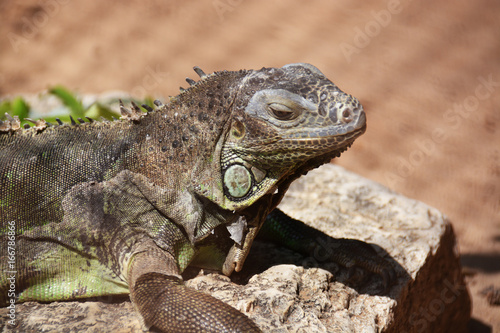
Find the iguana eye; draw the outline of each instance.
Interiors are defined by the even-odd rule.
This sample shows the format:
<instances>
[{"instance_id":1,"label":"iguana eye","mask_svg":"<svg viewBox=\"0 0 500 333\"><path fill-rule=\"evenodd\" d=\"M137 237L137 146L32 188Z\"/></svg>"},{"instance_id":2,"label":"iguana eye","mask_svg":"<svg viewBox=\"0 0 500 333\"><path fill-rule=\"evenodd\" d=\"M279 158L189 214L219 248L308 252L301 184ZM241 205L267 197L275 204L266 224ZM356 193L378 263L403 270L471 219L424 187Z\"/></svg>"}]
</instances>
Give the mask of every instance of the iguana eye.
<instances>
[{"instance_id":1,"label":"iguana eye","mask_svg":"<svg viewBox=\"0 0 500 333\"><path fill-rule=\"evenodd\" d=\"M268 104L268 109L272 116L273 116L279 120L290 120L295 119L298 115L298 113L287 106L279 103L272 103Z\"/></svg>"}]
</instances>

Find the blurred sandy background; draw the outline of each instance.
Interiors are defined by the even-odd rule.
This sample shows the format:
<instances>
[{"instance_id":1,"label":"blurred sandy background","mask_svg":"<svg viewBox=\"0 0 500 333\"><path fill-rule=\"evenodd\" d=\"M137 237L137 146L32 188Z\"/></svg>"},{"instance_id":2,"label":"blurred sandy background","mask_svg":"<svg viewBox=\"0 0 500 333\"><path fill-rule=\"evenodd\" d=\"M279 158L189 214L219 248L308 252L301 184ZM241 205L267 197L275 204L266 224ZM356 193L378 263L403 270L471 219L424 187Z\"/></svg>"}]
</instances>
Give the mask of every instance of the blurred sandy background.
<instances>
[{"instance_id":1,"label":"blurred sandy background","mask_svg":"<svg viewBox=\"0 0 500 333\"><path fill-rule=\"evenodd\" d=\"M310 62L345 91L359 98L367 111L368 131L337 163L406 195L439 208L450 217L456 231L473 301L474 331L500 331L500 306L490 306L480 291L492 285L500 289L500 1L305 1L224 0L202 1L165 1L139 0L109 1L29 0L18 2L0 0L0 96L41 91L57 83L83 93L97 93L112 90L123 90L140 97L147 95L158 97L177 94L179 85L186 86L185 76L197 78L191 67L198 65L205 71L251 69L297 62Z\"/></svg>"}]
</instances>

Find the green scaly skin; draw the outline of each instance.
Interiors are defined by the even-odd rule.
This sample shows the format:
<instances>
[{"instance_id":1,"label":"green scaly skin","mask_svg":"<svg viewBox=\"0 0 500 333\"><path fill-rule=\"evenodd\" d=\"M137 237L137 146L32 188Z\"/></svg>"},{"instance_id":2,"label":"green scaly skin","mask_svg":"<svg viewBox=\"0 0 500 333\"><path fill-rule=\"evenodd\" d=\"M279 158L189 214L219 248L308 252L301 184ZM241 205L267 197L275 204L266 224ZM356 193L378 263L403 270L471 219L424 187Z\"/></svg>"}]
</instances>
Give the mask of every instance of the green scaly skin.
<instances>
[{"instance_id":1,"label":"green scaly skin","mask_svg":"<svg viewBox=\"0 0 500 333\"><path fill-rule=\"evenodd\" d=\"M17 301L55 301L130 293L131 300L142 318L145 327L167 332L193 332L201 330L209 332L258 332L258 328L248 317L221 301L183 286L180 275L189 264L221 269L225 275L240 270L254 238L269 214L279 203L290 183L301 175L339 155L365 130L365 117L362 107L355 98L342 92L316 68L307 64L293 64L278 68L232 72L224 71L206 75L196 67L201 79L189 88L156 109L143 114L136 105L132 110L122 108L123 120L54 126L39 121L33 129L21 130L15 118L0 123L0 246L0 305L7 306L11 298L9 294L10 276L15 273ZM311 251L313 246L304 250L294 242L294 230L280 229L278 220L286 224L288 218L272 216L268 234L303 252ZM7 249L15 241L15 264L11 262Z\"/></svg>"}]
</instances>

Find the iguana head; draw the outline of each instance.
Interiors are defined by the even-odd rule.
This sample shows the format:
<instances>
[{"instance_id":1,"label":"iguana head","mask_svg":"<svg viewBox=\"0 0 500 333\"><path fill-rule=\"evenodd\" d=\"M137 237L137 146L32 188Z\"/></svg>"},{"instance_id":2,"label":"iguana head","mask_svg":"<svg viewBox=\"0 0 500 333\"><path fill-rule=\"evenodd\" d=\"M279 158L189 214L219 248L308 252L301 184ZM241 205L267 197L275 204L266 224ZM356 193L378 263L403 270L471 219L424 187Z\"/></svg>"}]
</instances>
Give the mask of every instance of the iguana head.
<instances>
[{"instance_id":1,"label":"iguana head","mask_svg":"<svg viewBox=\"0 0 500 333\"><path fill-rule=\"evenodd\" d=\"M248 205L265 193L276 190L279 184L286 180L287 184L305 172L324 163L337 156L351 145L353 141L365 131L366 119L362 106L356 98L343 92L312 65L299 63L287 65L281 68L266 68L256 71L250 71L242 81L241 87L233 105L231 124L222 148L221 165L225 196L230 202Z\"/></svg>"}]
</instances>

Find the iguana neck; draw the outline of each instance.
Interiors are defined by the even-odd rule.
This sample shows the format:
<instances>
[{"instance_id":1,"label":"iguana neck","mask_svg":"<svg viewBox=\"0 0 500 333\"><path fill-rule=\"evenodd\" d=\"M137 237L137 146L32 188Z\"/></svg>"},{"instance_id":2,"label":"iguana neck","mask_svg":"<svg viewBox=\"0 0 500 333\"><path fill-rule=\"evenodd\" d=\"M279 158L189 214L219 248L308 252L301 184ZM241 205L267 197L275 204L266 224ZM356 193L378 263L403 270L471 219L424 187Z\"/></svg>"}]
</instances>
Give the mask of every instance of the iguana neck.
<instances>
[{"instance_id":1,"label":"iguana neck","mask_svg":"<svg viewBox=\"0 0 500 333\"><path fill-rule=\"evenodd\" d=\"M158 185L172 185L174 179L183 183L194 182L198 183L209 177L215 177L219 163L217 152L217 145L227 129L226 124L231 115L230 108L238 92L236 87L244 74L237 72L219 72L208 75L189 88L183 91L177 96L171 97L168 103L154 111L150 112L133 126L141 141L138 160L142 161L134 170L154 180Z\"/></svg>"}]
</instances>

